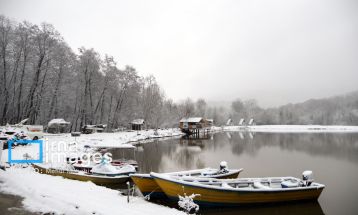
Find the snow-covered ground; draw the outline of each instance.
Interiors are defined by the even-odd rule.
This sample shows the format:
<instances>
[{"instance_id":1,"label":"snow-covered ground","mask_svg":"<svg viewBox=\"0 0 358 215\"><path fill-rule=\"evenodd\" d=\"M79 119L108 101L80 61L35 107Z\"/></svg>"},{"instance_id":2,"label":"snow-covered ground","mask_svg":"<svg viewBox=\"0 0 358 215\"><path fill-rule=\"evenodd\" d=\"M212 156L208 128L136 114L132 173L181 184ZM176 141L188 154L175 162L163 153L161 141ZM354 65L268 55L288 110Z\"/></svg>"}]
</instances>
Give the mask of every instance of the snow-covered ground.
<instances>
[{"instance_id":1,"label":"snow-covered ground","mask_svg":"<svg viewBox=\"0 0 358 215\"><path fill-rule=\"evenodd\" d=\"M35 173L32 167L24 168L17 168L13 166L4 171L0 170L0 192L18 195L24 198L23 203L25 208L31 211L38 212L54 212L57 214L184 214L180 211L145 201L137 197L132 197L131 203L127 203L127 197L122 195L118 191L96 185L90 182L83 182ZM64 164L64 158L74 152L78 153L90 151L95 148L110 147L126 148L131 147L138 141L146 140L156 138L179 136L183 134L177 129L167 129L155 131L153 130L133 132L101 133L97 133L73 137L69 134L46 134L44 138L44 162L48 165L54 167L59 167ZM18 146L12 150L12 160L24 159L24 154L30 155L33 159L37 159L39 155L39 148L38 144L31 144L24 146ZM2 150L1 164L8 161L8 150ZM64 154L61 159L51 156L53 153Z\"/></svg>"},{"instance_id":2,"label":"snow-covered ground","mask_svg":"<svg viewBox=\"0 0 358 215\"><path fill-rule=\"evenodd\" d=\"M71 142L77 141L79 144L88 145L92 147L109 147L113 148L120 147L120 148L125 146L122 144L133 143L145 140L157 138L171 137L176 136L180 136L184 134L178 129L165 129L161 130L157 130L157 134L154 130L132 131L121 132L111 133L96 133L87 135L83 134L78 137L71 137L71 134L53 135L51 134L45 135L45 139L57 141L61 140L64 141L73 141Z\"/></svg>"},{"instance_id":3,"label":"snow-covered ground","mask_svg":"<svg viewBox=\"0 0 358 215\"><path fill-rule=\"evenodd\" d=\"M313 132L311 133L331 132L335 133L336 132L358 132L358 126L343 126L335 125L331 126L315 125L262 125L258 126L250 126L249 129L250 131L259 132L309 132L307 133Z\"/></svg>"},{"instance_id":4,"label":"snow-covered ground","mask_svg":"<svg viewBox=\"0 0 358 215\"><path fill-rule=\"evenodd\" d=\"M334 133L343 132L358 132L358 126L344 126L334 125L330 126L316 125L257 125L255 126L226 126L222 127L223 132L224 131L242 131L261 132L276 133L274 132L281 133L326 133L330 132Z\"/></svg>"},{"instance_id":5,"label":"snow-covered ground","mask_svg":"<svg viewBox=\"0 0 358 215\"><path fill-rule=\"evenodd\" d=\"M56 214L99 214L103 215L122 214L156 214L160 215L179 214L185 214L180 211L148 202L138 197L131 197L129 203L127 203L127 197L122 195L119 191L96 185L90 182L83 182L65 179L64 178L41 174L36 173L31 167L24 169L17 169L13 168L6 171L0 170L0 192L10 193L8 194L18 195L24 198L23 202L25 209L35 212L41 212L45 213L52 212Z\"/></svg>"},{"instance_id":6,"label":"snow-covered ground","mask_svg":"<svg viewBox=\"0 0 358 215\"><path fill-rule=\"evenodd\" d=\"M178 136L184 135L179 129L160 129L156 131L154 130L129 131L110 133L105 133L83 134L78 137L72 137L71 134L47 134L43 137L50 141L60 141L73 142L77 141L79 144L88 145L92 147L109 147L113 148L120 147L124 147L123 143L124 144L151 139Z\"/></svg>"},{"instance_id":7,"label":"snow-covered ground","mask_svg":"<svg viewBox=\"0 0 358 215\"><path fill-rule=\"evenodd\" d=\"M154 131L155 130L132 131L109 133L105 133L83 134L78 137L72 137L71 134L44 134L44 162L53 167L57 167L62 166L66 157L80 157L80 154L91 152L97 148L129 148L131 147L140 141L147 141L151 139L180 136L184 134L178 129L165 129ZM29 155L34 159L39 159L39 148L38 144L31 144L33 145L19 146L12 150L12 159L15 160L24 159L23 155L27 154ZM2 155L2 163L8 160L8 150L3 150Z\"/></svg>"}]
</instances>

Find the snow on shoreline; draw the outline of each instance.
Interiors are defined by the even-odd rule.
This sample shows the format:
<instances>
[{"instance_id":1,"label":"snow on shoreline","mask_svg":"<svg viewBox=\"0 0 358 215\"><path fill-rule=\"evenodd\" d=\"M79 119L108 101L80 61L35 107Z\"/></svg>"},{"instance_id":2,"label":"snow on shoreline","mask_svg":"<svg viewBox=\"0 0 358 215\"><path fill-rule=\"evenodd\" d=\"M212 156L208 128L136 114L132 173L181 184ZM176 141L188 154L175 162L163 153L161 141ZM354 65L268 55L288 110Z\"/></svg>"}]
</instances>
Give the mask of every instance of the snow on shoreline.
<instances>
[{"instance_id":1,"label":"snow on shoreline","mask_svg":"<svg viewBox=\"0 0 358 215\"><path fill-rule=\"evenodd\" d=\"M89 182L76 181L53 176L35 173L32 168L18 169L12 167L5 172L0 170L0 192L3 192L24 197L23 202L25 209L36 212L54 212L58 214L118 214L116 213L125 214L184 214L180 211L151 203L137 197L133 198L132 202L127 203L127 197L121 195L119 191L99 186ZM80 150L84 150L85 145L95 148L106 147L128 147L134 145L140 141L148 141L155 138L171 137L184 135L179 129L166 129L155 132L154 130L110 133L97 133L72 137L71 134L61 134L57 135L49 134L45 134L45 140L51 145L56 145L55 143L61 141L67 144L77 142ZM286 133L297 133L358 132L358 126L331 126L309 125L261 125L259 126L234 126L212 127L211 132L232 131ZM34 145L22 146L16 147L13 151L13 156L18 156L18 160L26 152L34 152L38 151L38 146ZM3 150L2 155L2 162L7 161L8 150Z\"/></svg>"},{"instance_id":2,"label":"snow on shoreline","mask_svg":"<svg viewBox=\"0 0 358 215\"><path fill-rule=\"evenodd\" d=\"M136 131L127 131L111 133L105 133L83 134L78 137L72 137L70 133L64 134L45 134L44 138L47 148L51 148L52 151L58 152L62 152L68 156L72 155L70 150L62 149L57 145L61 142L68 146L76 142L77 153L79 154L86 151L85 146L91 147L93 151L96 148L129 148L138 143L143 143L158 138L170 138L183 136L183 133L177 128L173 128L171 129L148 130ZM259 125L255 126L228 126L218 127L214 126L210 129L212 133L227 131L252 132L275 133L349 133L358 132L358 126L341 126L335 125L331 126L313 125ZM16 147L13 151L13 159L23 159L23 156L26 152L36 159L38 156L38 146L33 145L22 147ZM2 155L2 162L8 161L8 150L3 150ZM59 164L50 159L45 161L51 163L52 167L56 167ZM48 152L45 147L44 151Z\"/></svg>"},{"instance_id":3,"label":"snow on shoreline","mask_svg":"<svg viewBox=\"0 0 358 215\"><path fill-rule=\"evenodd\" d=\"M173 129L160 129L155 132L155 130L130 131L110 133L97 133L85 135L82 134L80 137L73 137L69 134L64 135L66 136L61 135L58 137L64 141L72 141L72 142L76 141L81 144L88 145L95 148L98 147L112 147L110 148L122 147L126 144L132 144L139 141L143 141L151 139L160 138L179 136L181 136L184 134L178 129ZM53 135L48 135L44 137L52 140L59 139Z\"/></svg>"},{"instance_id":4,"label":"snow on shoreline","mask_svg":"<svg viewBox=\"0 0 358 215\"><path fill-rule=\"evenodd\" d=\"M316 125L257 125L255 126L226 126L222 127L223 132L224 131L243 131L256 132L279 133L347 133L351 132L353 133L358 132L358 126L346 126L334 125L330 126Z\"/></svg>"},{"instance_id":5,"label":"snow on shoreline","mask_svg":"<svg viewBox=\"0 0 358 215\"><path fill-rule=\"evenodd\" d=\"M79 155L82 153L92 152L97 148L135 148L134 145L140 142L144 142L159 138L170 138L183 136L183 133L178 129L161 129L156 132L153 130L129 131L110 133L103 133L83 134L78 137L72 137L70 133L60 134L45 134L43 147L44 157L44 162L49 164L53 168L62 166L66 157L73 157L74 154ZM34 159L39 159L39 147L36 143L24 146L19 146L12 150L12 159L17 160L24 159L22 155L26 154L30 155ZM3 163L8 161L8 149L2 151L2 158L0 162ZM51 156L57 154L60 156Z\"/></svg>"},{"instance_id":6,"label":"snow on shoreline","mask_svg":"<svg viewBox=\"0 0 358 215\"><path fill-rule=\"evenodd\" d=\"M13 169L6 171L2 171L0 175L0 192L16 195L23 197L24 208L33 212L41 212L45 213L52 212L56 214L99 214L103 215L122 214L156 214L160 215L179 214L184 214L183 212L170 208L148 202L138 197L131 197L131 201L127 204L127 197L122 195L119 191L96 185L90 182L84 182L66 179L58 176L53 176L36 173L30 166L29 168L17 170Z\"/></svg>"},{"instance_id":7,"label":"snow on shoreline","mask_svg":"<svg viewBox=\"0 0 358 215\"><path fill-rule=\"evenodd\" d=\"M148 202L138 197L133 197L133 199L128 205L126 196L121 195L119 191L96 185L90 182L83 182L47 175L36 173L31 166L24 169L20 168L12 167L4 171L0 170L0 192L7 193L20 196L24 198L23 202L25 209L35 212L53 212L56 214L158 214L185 214L180 211ZM58 143L62 142L66 145L70 145L74 142L77 142L77 147L79 152L84 151L84 146L86 145L92 148L109 147L127 148L139 141L157 138L180 136L183 134L177 129L163 129L156 132L154 130L127 132L83 134L79 137L72 137L71 134L45 134L44 142L45 140L44 156L46 153L46 146L57 152L69 153L67 149L58 148ZM34 157L38 156L39 148L37 144L31 144L26 146L19 146L12 150L13 159L23 159L23 154L28 153ZM8 150L2 150L2 164L8 160ZM63 164L50 159L49 164L54 167Z\"/></svg>"}]
</instances>

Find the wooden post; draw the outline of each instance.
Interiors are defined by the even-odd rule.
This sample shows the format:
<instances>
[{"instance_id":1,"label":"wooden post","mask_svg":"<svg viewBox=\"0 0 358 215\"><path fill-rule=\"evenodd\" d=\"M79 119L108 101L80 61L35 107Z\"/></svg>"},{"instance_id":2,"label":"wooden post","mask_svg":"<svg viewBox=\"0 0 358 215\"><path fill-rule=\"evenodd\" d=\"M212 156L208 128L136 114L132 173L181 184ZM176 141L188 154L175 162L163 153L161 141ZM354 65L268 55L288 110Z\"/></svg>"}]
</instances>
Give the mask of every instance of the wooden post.
<instances>
[{"instance_id":1,"label":"wooden post","mask_svg":"<svg viewBox=\"0 0 358 215\"><path fill-rule=\"evenodd\" d=\"M128 180L127 184L128 188L127 201L127 203L129 203L130 197L129 198L130 192L130 183Z\"/></svg>"}]
</instances>

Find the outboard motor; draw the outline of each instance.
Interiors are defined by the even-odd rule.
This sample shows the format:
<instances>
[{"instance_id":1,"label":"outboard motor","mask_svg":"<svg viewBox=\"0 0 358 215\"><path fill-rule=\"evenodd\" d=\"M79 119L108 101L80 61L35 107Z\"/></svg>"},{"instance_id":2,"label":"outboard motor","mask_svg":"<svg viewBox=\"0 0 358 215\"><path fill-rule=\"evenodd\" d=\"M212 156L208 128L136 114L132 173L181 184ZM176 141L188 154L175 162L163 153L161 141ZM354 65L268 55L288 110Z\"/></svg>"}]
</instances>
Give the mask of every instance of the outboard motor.
<instances>
[{"instance_id":1,"label":"outboard motor","mask_svg":"<svg viewBox=\"0 0 358 215\"><path fill-rule=\"evenodd\" d=\"M218 170L222 173L227 173L228 171L228 165L226 161L221 161L220 164L220 170Z\"/></svg>"},{"instance_id":2,"label":"outboard motor","mask_svg":"<svg viewBox=\"0 0 358 215\"><path fill-rule=\"evenodd\" d=\"M303 182L303 186L310 186L314 180L313 177L313 172L309 170L307 170L302 173Z\"/></svg>"}]
</instances>

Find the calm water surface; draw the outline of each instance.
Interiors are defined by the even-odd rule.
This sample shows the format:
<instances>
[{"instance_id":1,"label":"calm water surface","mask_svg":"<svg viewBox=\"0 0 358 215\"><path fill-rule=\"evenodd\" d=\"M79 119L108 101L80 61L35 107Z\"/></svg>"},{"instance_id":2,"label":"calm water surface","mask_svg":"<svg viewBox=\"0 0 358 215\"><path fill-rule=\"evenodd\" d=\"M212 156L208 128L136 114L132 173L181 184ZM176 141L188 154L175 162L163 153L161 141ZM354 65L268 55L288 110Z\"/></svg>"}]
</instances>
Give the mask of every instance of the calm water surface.
<instances>
[{"instance_id":1,"label":"calm water surface","mask_svg":"<svg viewBox=\"0 0 358 215\"><path fill-rule=\"evenodd\" d=\"M327 185L318 201L292 204L269 205L240 208L200 210L201 214L332 214L358 214L358 134L350 133L344 133L334 134L330 133L310 134L294 133L290 134L284 133L258 133L254 134L248 133L231 132L229 133L217 133L205 139L173 139L142 144L137 148L136 157L140 167L140 172L163 172L185 170L208 167L218 167L220 161L224 160L228 162L230 168L244 168L244 172L240 173L240 177L294 176L300 178L303 170L313 170L315 181ZM122 152L113 151L115 157L123 157Z\"/></svg>"}]
</instances>

